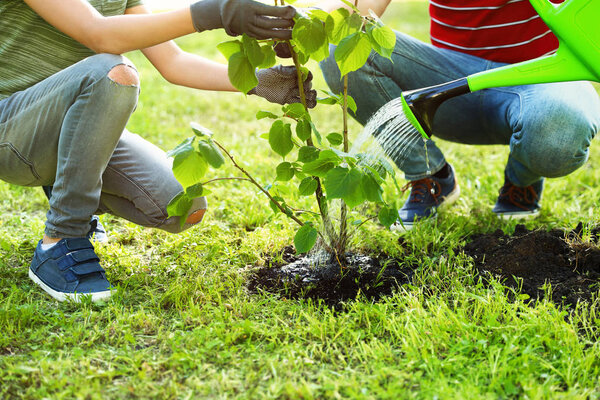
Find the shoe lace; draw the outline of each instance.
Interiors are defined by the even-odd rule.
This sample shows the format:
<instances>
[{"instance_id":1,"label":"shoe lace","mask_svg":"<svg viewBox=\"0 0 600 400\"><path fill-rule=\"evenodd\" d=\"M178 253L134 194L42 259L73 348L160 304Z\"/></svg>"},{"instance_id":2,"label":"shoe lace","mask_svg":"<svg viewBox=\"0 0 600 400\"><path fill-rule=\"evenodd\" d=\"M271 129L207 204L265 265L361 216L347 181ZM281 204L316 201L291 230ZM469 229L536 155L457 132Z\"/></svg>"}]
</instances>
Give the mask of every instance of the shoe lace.
<instances>
[{"instance_id":1,"label":"shoe lace","mask_svg":"<svg viewBox=\"0 0 600 400\"><path fill-rule=\"evenodd\" d=\"M411 189L410 200L411 203L422 202L424 201L426 195L431 195L437 205L438 199L441 193L441 187L439 183L431 178L424 178L414 181L410 181L404 185L401 189L402 193L406 191L410 188Z\"/></svg>"},{"instance_id":2,"label":"shoe lace","mask_svg":"<svg viewBox=\"0 0 600 400\"><path fill-rule=\"evenodd\" d=\"M532 186L520 187L516 186L509 182L506 182L500 190L499 197L505 199L513 205L520 208L524 210L528 210L528 205L533 205L538 198L538 195Z\"/></svg>"}]
</instances>

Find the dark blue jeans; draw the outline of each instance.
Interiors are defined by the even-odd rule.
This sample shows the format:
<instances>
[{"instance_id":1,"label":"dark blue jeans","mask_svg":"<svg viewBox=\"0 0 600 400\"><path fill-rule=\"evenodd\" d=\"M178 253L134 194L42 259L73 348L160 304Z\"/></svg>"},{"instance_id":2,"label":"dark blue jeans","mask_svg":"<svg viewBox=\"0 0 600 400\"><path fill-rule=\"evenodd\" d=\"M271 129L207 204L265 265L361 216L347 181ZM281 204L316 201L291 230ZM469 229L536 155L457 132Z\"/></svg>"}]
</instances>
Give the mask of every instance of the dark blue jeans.
<instances>
[{"instance_id":1,"label":"dark blue jeans","mask_svg":"<svg viewBox=\"0 0 600 400\"><path fill-rule=\"evenodd\" d=\"M506 169L509 180L519 186L527 186L543 177L558 177L567 175L585 163L589 154L588 148L600 125L600 101L592 85L587 82L567 82L488 89L453 98L443 103L436 113L433 125L434 136L453 142L468 144L505 144L511 147ZM411 90L438 84L465 77L474 73L504 65L455 51L437 48L396 31L397 41L391 61L373 52L361 69L349 74L349 93L356 101L358 108L355 117L363 126L377 110L391 100L400 96L403 90ZM396 162L408 180L416 180L428 175L423 143L421 139ZM332 55L320 64L329 88L338 93L342 91L340 73ZM446 162L443 153L432 140L427 142L431 173L437 172Z\"/></svg>"}]
</instances>

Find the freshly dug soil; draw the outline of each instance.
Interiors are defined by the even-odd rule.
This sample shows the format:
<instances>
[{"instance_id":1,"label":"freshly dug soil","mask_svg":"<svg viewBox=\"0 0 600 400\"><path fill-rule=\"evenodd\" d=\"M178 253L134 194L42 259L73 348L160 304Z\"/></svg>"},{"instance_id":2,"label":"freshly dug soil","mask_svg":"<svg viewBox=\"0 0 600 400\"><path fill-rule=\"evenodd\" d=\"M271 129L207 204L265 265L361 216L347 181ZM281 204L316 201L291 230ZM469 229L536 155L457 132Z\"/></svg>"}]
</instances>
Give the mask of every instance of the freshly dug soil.
<instances>
[{"instance_id":1,"label":"freshly dug soil","mask_svg":"<svg viewBox=\"0 0 600 400\"><path fill-rule=\"evenodd\" d=\"M484 277L497 277L507 286L517 289L534 299L543 298L545 294L544 285L550 284L552 300L557 303L572 306L581 301L590 301L600 288L600 250L598 243L600 236L600 226L592 230L590 242L581 241L582 223L573 231L555 229L550 231L536 230L530 231L523 225L517 225L512 235L505 235L501 230L491 233L472 236L462 250L473 258L476 271ZM348 266L342 269L336 260L319 260L315 257L297 256L292 246L283 249L282 262L273 262L274 258L268 259L266 265L253 270L250 275L248 287L251 292L265 291L278 294L287 298L305 298L320 299L326 304L335 306L346 300L354 299L359 293L374 301L384 296L389 295L402 284L410 283L418 265L410 265L385 257L377 258L356 254L348 254L346 258ZM399 237L399 244L403 246L404 238Z\"/></svg>"},{"instance_id":2,"label":"freshly dug soil","mask_svg":"<svg viewBox=\"0 0 600 400\"><path fill-rule=\"evenodd\" d=\"M383 296L392 294L393 290L403 284L410 282L416 266L400 266L396 260L383 258L379 259L363 255L350 253L346 255L347 266L342 269L336 260L320 259L315 256L300 256L295 254L294 247L285 247L282 254L283 264L269 265L271 260L267 260L267 265L255 270L251 273L248 287L251 292L257 292L261 290L277 293L288 298L304 298L321 299L325 304L335 306L346 300L353 299L360 293L371 300L377 300Z\"/></svg>"},{"instance_id":3,"label":"freshly dug soil","mask_svg":"<svg viewBox=\"0 0 600 400\"><path fill-rule=\"evenodd\" d=\"M600 249L597 244L600 233L600 226L591 230L591 240L586 242L581 241L582 223L572 231L568 232L557 229L549 231L536 230L530 231L522 225L517 225L514 234L506 235L500 230L490 234L482 234L473 236L464 248L465 253L474 259L476 269L484 276L490 274L500 278L507 287L520 288L520 292L529 295L533 300L545 297L544 285L549 284L552 290L551 299L556 303L573 306L580 301L590 301L594 293L598 294L600 287Z\"/></svg>"}]
</instances>

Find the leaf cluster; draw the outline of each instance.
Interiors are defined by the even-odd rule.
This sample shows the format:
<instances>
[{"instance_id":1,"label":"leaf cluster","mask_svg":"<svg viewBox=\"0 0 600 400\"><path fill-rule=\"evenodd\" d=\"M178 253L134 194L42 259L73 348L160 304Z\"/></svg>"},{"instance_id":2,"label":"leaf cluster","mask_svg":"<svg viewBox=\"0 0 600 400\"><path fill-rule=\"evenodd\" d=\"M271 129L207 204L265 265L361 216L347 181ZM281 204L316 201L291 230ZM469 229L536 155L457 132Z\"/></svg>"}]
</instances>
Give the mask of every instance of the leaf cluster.
<instances>
[{"instance_id":1,"label":"leaf cluster","mask_svg":"<svg viewBox=\"0 0 600 400\"><path fill-rule=\"evenodd\" d=\"M397 211L383 200L383 186L388 176L394 177L394 168L384 160L376 160L366 154L351 154L344 150L350 147L345 125L341 131L321 135L304 103L294 103L282 107L280 113L258 111L256 119L268 118L273 120L270 130L260 136L268 141L270 149L283 159L275 168L273 183L265 187L260 185L252 178L248 179L256 185L269 197L271 208L295 220L300 226L294 240L298 252L310 251L320 235L325 240L327 248L339 248L340 237L346 237L347 222L342 220L336 232L329 211L329 201L340 199L344 207L355 208L366 202L380 204L379 221L389 227L396 219ZM336 45L334 57L343 76L362 67L372 50L389 59L395 44L395 34L374 16L366 18L343 8L329 13L315 8L297 14L289 43L298 74L299 86L303 81L303 74L307 73L305 65L309 60L320 61L330 56L330 45ZM208 167L219 168L223 163L224 159L210 131L196 125L193 129L196 135L186 140L170 153L174 158L173 171L186 190L169 204L169 215L186 215L193 197L207 193L200 182ZM239 39L221 43L218 47L228 60L229 77L233 85L246 94L258 83L255 72L256 68L268 68L276 63L273 40L260 41L244 35ZM283 197L286 186L291 187L300 196L314 196L320 213L302 213L303 220L299 219ZM318 100L319 104L340 106L346 117L348 110L356 111L356 103L345 91L341 94L324 92L327 96ZM323 233L316 228L323 225ZM340 218L347 218L345 211ZM248 176L247 172L235 165Z\"/></svg>"}]
</instances>

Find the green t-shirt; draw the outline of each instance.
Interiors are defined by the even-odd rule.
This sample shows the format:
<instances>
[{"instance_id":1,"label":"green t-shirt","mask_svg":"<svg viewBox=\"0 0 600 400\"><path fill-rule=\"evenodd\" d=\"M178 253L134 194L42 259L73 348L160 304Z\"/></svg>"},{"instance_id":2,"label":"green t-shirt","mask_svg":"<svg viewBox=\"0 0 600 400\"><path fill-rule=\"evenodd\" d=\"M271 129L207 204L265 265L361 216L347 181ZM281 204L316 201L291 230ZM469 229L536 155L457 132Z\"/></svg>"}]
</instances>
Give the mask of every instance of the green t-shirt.
<instances>
[{"instance_id":1,"label":"green t-shirt","mask_svg":"<svg viewBox=\"0 0 600 400\"><path fill-rule=\"evenodd\" d=\"M0 100L18 91L23 90L45 79L55 73L85 58L95 54L92 50L83 45L59 31L46 22L22 0L0 0ZM144 0L88 0L90 4L105 16L122 15L127 8L142 4Z\"/></svg>"}]
</instances>

